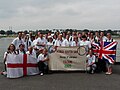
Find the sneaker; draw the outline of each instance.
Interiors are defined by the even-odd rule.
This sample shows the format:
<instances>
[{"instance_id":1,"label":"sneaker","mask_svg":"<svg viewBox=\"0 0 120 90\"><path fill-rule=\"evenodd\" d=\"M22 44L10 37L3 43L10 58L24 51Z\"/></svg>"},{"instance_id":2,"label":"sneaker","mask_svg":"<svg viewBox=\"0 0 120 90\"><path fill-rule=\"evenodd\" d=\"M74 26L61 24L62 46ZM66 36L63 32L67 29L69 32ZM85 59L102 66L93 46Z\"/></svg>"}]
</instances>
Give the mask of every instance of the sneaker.
<instances>
[{"instance_id":1,"label":"sneaker","mask_svg":"<svg viewBox=\"0 0 120 90\"><path fill-rule=\"evenodd\" d=\"M106 72L106 75L111 75L113 73L109 72Z\"/></svg>"},{"instance_id":2,"label":"sneaker","mask_svg":"<svg viewBox=\"0 0 120 90\"><path fill-rule=\"evenodd\" d=\"M94 71L92 69L91 74L94 74Z\"/></svg>"},{"instance_id":3,"label":"sneaker","mask_svg":"<svg viewBox=\"0 0 120 90\"><path fill-rule=\"evenodd\" d=\"M1 75L2 75L6 76L7 74L7 72L5 71L1 72L0 71Z\"/></svg>"},{"instance_id":4,"label":"sneaker","mask_svg":"<svg viewBox=\"0 0 120 90\"><path fill-rule=\"evenodd\" d=\"M39 74L42 76L45 74L41 73Z\"/></svg>"}]
</instances>

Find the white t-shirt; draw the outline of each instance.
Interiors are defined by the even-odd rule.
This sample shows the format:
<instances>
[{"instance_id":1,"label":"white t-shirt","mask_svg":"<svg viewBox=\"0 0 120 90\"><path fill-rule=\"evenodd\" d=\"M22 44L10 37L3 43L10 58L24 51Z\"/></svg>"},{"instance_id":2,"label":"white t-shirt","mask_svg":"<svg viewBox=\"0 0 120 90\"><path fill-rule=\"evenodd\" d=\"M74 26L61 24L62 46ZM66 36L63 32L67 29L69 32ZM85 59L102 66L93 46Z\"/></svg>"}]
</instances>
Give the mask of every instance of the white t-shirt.
<instances>
[{"instance_id":1,"label":"white t-shirt","mask_svg":"<svg viewBox=\"0 0 120 90\"><path fill-rule=\"evenodd\" d=\"M7 55L12 54L16 54L14 52L10 53L5 52L4 55L3 59L7 58ZM7 61L4 63L7 64Z\"/></svg>"},{"instance_id":2,"label":"white t-shirt","mask_svg":"<svg viewBox=\"0 0 120 90\"><path fill-rule=\"evenodd\" d=\"M54 44L54 46L61 46L62 45L62 41L58 40L56 40Z\"/></svg>"},{"instance_id":3,"label":"white t-shirt","mask_svg":"<svg viewBox=\"0 0 120 90\"><path fill-rule=\"evenodd\" d=\"M71 41L71 45L69 46L80 46L80 43L78 42L76 43L75 41Z\"/></svg>"},{"instance_id":4,"label":"white t-shirt","mask_svg":"<svg viewBox=\"0 0 120 90\"><path fill-rule=\"evenodd\" d=\"M87 41L82 41L84 40L80 41L80 46L88 46L86 47L91 48L91 42L86 40Z\"/></svg>"},{"instance_id":5,"label":"white t-shirt","mask_svg":"<svg viewBox=\"0 0 120 90\"><path fill-rule=\"evenodd\" d=\"M12 44L14 44L17 50L18 48L19 50L19 46L20 44L24 44L24 42L22 38L21 41L18 37L16 38L12 41Z\"/></svg>"},{"instance_id":6,"label":"white t-shirt","mask_svg":"<svg viewBox=\"0 0 120 90\"><path fill-rule=\"evenodd\" d=\"M38 57L37 62L41 61L48 58L48 55L45 56L44 54L40 54ZM48 65L48 62L46 61L45 60L44 64Z\"/></svg>"},{"instance_id":7,"label":"white t-shirt","mask_svg":"<svg viewBox=\"0 0 120 90\"><path fill-rule=\"evenodd\" d=\"M106 41L107 39L106 35L105 37L104 35L102 38L103 41Z\"/></svg>"},{"instance_id":8,"label":"white t-shirt","mask_svg":"<svg viewBox=\"0 0 120 90\"><path fill-rule=\"evenodd\" d=\"M61 46L70 46L70 42L66 39L64 39Z\"/></svg>"},{"instance_id":9,"label":"white t-shirt","mask_svg":"<svg viewBox=\"0 0 120 90\"><path fill-rule=\"evenodd\" d=\"M28 54L34 58L36 58L36 52L33 48L33 50L31 54L29 53L31 52L27 51L26 54Z\"/></svg>"},{"instance_id":10,"label":"white t-shirt","mask_svg":"<svg viewBox=\"0 0 120 90\"><path fill-rule=\"evenodd\" d=\"M108 39L108 37L105 42L114 42L115 40L111 38L112 39Z\"/></svg>"},{"instance_id":11,"label":"white t-shirt","mask_svg":"<svg viewBox=\"0 0 120 90\"><path fill-rule=\"evenodd\" d=\"M95 59L96 59L95 55L89 56L91 55L87 55L88 65L92 65L90 64L95 63Z\"/></svg>"},{"instance_id":12,"label":"white t-shirt","mask_svg":"<svg viewBox=\"0 0 120 90\"><path fill-rule=\"evenodd\" d=\"M42 38L38 38L36 42L40 44L42 44L46 45L46 40L44 38L40 39ZM43 49L45 47L41 46L37 46L38 49L42 48Z\"/></svg>"}]
</instances>

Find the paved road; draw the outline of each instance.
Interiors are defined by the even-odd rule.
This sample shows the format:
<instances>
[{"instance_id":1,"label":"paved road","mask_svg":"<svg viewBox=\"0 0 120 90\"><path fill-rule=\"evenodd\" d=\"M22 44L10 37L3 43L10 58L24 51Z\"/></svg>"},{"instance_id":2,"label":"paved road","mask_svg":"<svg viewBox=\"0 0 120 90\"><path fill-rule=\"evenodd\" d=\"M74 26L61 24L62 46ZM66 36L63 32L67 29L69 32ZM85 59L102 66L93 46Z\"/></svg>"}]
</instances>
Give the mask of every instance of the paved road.
<instances>
[{"instance_id":1,"label":"paved road","mask_svg":"<svg viewBox=\"0 0 120 90\"><path fill-rule=\"evenodd\" d=\"M34 76L30 76L17 79L8 79L5 77L1 75L0 76L0 90L120 90L120 65L114 65L113 70L114 68L114 73L111 75L105 75L104 73L96 74L91 75L91 74L76 72L65 73L61 72L62 73L56 73L56 72L52 74L41 76L40 75ZM0 65L0 70L4 69L3 68L3 66L1 63Z\"/></svg>"}]
</instances>

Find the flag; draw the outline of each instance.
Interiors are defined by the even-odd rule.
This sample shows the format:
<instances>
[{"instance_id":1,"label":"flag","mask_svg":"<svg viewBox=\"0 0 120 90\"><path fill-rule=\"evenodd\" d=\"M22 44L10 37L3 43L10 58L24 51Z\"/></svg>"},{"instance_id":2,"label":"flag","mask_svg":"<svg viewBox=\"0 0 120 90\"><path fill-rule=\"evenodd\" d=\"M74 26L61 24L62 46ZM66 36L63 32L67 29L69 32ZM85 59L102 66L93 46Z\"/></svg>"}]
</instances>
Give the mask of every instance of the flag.
<instances>
[{"instance_id":1,"label":"flag","mask_svg":"<svg viewBox=\"0 0 120 90\"><path fill-rule=\"evenodd\" d=\"M22 54L18 55L8 54L7 59L7 77L10 78L17 78L28 75L35 75L39 73L39 68L38 70L37 62L36 58L34 58L31 56L26 54Z\"/></svg>"},{"instance_id":2,"label":"flag","mask_svg":"<svg viewBox=\"0 0 120 90\"><path fill-rule=\"evenodd\" d=\"M93 52L97 55L95 56L98 56L98 58L103 59L107 61L112 64L115 62L116 58L116 49L118 42L114 41L115 42L106 42L96 43L92 43L93 48Z\"/></svg>"}]
</instances>

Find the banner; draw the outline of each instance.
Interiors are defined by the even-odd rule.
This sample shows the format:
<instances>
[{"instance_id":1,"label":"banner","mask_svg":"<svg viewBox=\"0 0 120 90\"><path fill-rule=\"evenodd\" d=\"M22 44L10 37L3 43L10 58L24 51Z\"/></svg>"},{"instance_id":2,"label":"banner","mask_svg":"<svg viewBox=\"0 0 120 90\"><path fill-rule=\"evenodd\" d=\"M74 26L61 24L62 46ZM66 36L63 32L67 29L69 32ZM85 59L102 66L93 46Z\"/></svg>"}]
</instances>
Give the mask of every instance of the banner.
<instances>
[{"instance_id":1,"label":"banner","mask_svg":"<svg viewBox=\"0 0 120 90\"><path fill-rule=\"evenodd\" d=\"M7 59L7 77L10 78L16 78L28 75L35 75L39 73L39 70L37 64L37 59L32 57L32 56L25 54L24 55L22 54L16 55L12 54L8 54Z\"/></svg>"},{"instance_id":2,"label":"banner","mask_svg":"<svg viewBox=\"0 0 120 90\"><path fill-rule=\"evenodd\" d=\"M49 64L49 68L50 70L54 70L69 71L84 70L86 70L86 49L83 45L83 47L57 47L57 50L49 55L50 59Z\"/></svg>"},{"instance_id":3,"label":"banner","mask_svg":"<svg viewBox=\"0 0 120 90\"><path fill-rule=\"evenodd\" d=\"M116 51L116 62L120 63L120 40L118 39L115 40L118 42L118 43Z\"/></svg>"}]
</instances>

